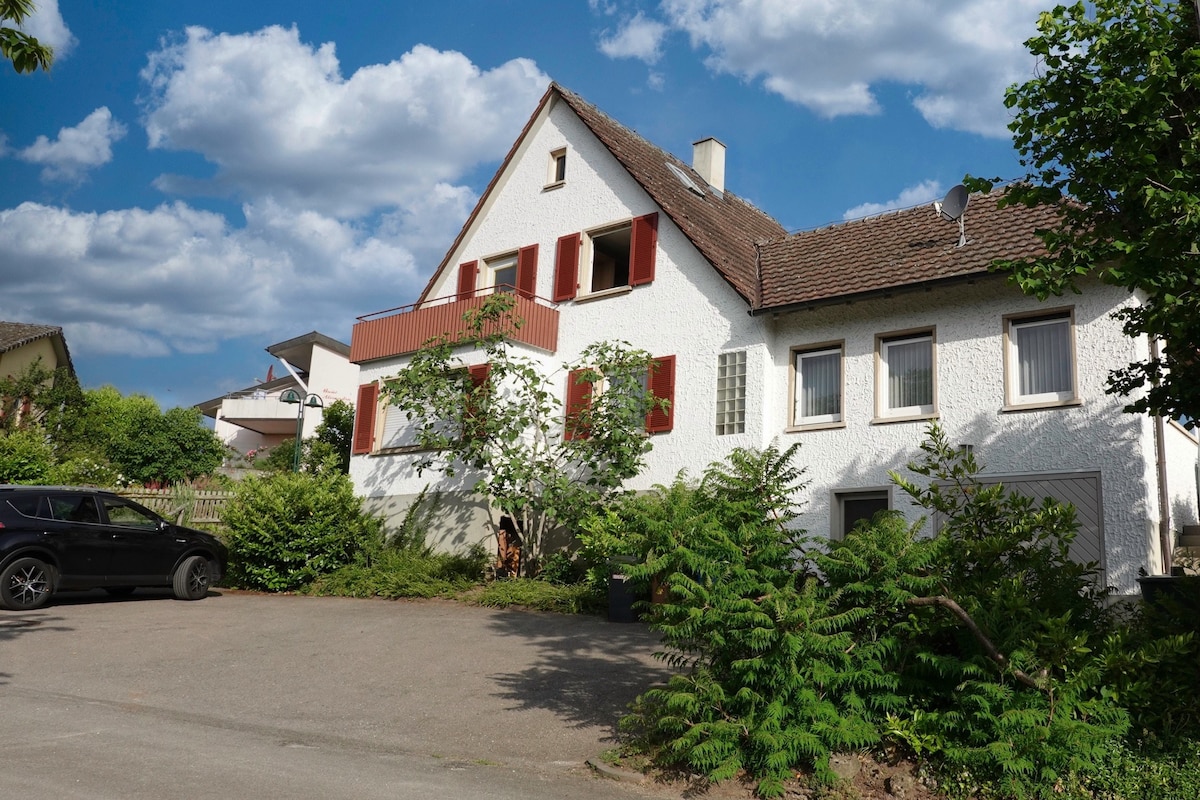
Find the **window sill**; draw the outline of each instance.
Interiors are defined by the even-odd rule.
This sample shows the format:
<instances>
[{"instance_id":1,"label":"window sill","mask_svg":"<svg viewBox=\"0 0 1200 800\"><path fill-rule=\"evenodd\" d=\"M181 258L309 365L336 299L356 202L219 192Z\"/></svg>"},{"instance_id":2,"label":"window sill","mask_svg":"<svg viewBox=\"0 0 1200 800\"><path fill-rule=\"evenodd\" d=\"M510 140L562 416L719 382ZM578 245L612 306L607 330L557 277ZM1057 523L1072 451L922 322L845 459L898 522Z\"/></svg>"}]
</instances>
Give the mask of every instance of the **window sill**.
<instances>
[{"instance_id":1,"label":"window sill","mask_svg":"<svg viewBox=\"0 0 1200 800\"><path fill-rule=\"evenodd\" d=\"M631 286L625 285L595 292L577 295L574 299L576 303L583 303L628 294L633 290Z\"/></svg>"},{"instance_id":2,"label":"window sill","mask_svg":"<svg viewBox=\"0 0 1200 800\"><path fill-rule=\"evenodd\" d=\"M881 425L895 423L901 423L922 421L935 420L940 418L940 413L936 411L935 412L889 416L878 416L871 419L869 424L876 425Z\"/></svg>"},{"instance_id":3,"label":"window sill","mask_svg":"<svg viewBox=\"0 0 1200 800\"><path fill-rule=\"evenodd\" d=\"M1083 401L1078 398L1073 398L1068 400L1053 401L1019 404L1007 404L1001 407L1000 413L1017 413L1021 412L1076 407L1083 405Z\"/></svg>"},{"instance_id":4,"label":"window sill","mask_svg":"<svg viewBox=\"0 0 1200 800\"><path fill-rule=\"evenodd\" d=\"M557 181L543 186L541 191L544 192L552 191L560 188L565 185L565 180L561 181Z\"/></svg>"},{"instance_id":5,"label":"window sill","mask_svg":"<svg viewBox=\"0 0 1200 800\"><path fill-rule=\"evenodd\" d=\"M425 448L415 445L397 447L383 448L370 452L368 457L381 457L411 454L425 452L437 452L437 448Z\"/></svg>"},{"instance_id":6,"label":"window sill","mask_svg":"<svg viewBox=\"0 0 1200 800\"><path fill-rule=\"evenodd\" d=\"M818 430L840 429L846 427L845 421L837 421L835 422L830 422L806 424L794 425L785 428L785 433L793 433Z\"/></svg>"}]
</instances>

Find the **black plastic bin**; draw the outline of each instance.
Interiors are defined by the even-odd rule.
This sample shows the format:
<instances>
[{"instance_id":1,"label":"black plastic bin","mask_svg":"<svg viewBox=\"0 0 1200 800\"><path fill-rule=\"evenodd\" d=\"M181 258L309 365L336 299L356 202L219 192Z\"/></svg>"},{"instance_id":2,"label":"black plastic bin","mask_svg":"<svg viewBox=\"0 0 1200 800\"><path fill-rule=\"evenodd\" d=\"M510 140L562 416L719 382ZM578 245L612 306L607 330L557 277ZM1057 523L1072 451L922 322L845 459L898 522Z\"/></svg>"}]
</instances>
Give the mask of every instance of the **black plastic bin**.
<instances>
[{"instance_id":1,"label":"black plastic bin","mask_svg":"<svg viewBox=\"0 0 1200 800\"><path fill-rule=\"evenodd\" d=\"M641 600L629 578L624 572L624 568L634 561L630 560L612 559L610 563L610 572L608 588L608 621L618 623L629 623L638 621L638 615L634 609L634 604Z\"/></svg>"}]
</instances>

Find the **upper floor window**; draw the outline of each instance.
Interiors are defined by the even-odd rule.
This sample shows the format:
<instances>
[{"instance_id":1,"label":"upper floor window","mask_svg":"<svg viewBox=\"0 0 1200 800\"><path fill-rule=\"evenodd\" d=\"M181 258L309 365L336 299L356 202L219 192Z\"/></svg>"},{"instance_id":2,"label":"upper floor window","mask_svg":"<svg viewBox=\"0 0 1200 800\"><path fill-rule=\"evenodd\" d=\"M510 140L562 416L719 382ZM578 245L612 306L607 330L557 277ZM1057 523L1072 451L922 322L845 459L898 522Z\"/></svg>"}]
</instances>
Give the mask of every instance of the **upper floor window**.
<instances>
[{"instance_id":1,"label":"upper floor window","mask_svg":"<svg viewBox=\"0 0 1200 800\"><path fill-rule=\"evenodd\" d=\"M566 176L567 154L566 148L559 148L550 153L547 175L546 188L556 188L564 183Z\"/></svg>"},{"instance_id":2,"label":"upper floor window","mask_svg":"<svg viewBox=\"0 0 1200 800\"><path fill-rule=\"evenodd\" d=\"M719 354L717 366L716 429L717 435L743 433L745 429L747 363L747 352L743 350Z\"/></svg>"},{"instance_id":3,"label":"upper floor window","mask_svg":"<svg viewBox=\"0 0 1200 800\"><path fill-rule=\"evenodd\" d=\"M1005 318L1005 365L1006 403L1010 406L1060 405L1077 402L1072 310L1068 309L1031 316L1015 316Z\"/></svg>"},{"instance_id":4,"label":"upper floor window","mask_svg":"<svg viewBox=\"0 0 1200 800\"><path fill-rule=\"evenodd\" d=\"M932 331L882 336L876 338L877 370L877 384L876 389L877 405L876 416L882 418L893 417L928 416L935 414L935 351Z\"/></svg>"},{"instance_id":5,"label":"upper floor window","mask_svg":"<svg viewBox=\"0 0 1200 800\"><path fill-rule=\"evenodd\" d=\"M839 343L810 349L793 349L793 397L792 426L802 426L840 424L843 418L843 345Z\"/></svg>"},{"instance_id":6,"label":"upper floor window","mask_svg":"<svg viewBox=\"0 0 1200 800\"><path fill-rule=\"evenodd\" d=\"M600 294L649 283L654 280L657 249L657 212L623 222L560 237L557 244L553 300L559 302L581 296Z\"/></svg>"},{"instance_id":7,"label":"upper floor window","mask_svg":"<svg viewBox=\"0 0 1200 800\"><path fill-rule=\"evenodd\" d=\"M486 260L485 262L488 272L489 285L497 292L506 292L511 293L515 291L516 287L518 267L518 257L516 252Z\"/></svg>"}]
</instances>

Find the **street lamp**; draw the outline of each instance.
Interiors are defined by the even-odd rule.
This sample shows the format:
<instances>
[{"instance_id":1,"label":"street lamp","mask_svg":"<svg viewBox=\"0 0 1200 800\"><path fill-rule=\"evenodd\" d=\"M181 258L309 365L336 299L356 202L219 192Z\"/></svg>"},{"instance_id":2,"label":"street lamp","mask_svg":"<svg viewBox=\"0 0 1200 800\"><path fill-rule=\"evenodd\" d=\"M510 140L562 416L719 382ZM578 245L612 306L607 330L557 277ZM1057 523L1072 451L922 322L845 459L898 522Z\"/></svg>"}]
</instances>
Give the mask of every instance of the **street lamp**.
<instances>
[{"instance_id":1,"label":"street lamp","mask_svg":"<svg viewBox=\"0 0 1200 800\"><path fill-rule=\"evenodd\" d=\"M279 399L282 403L298 405L297 420L294 453L293 472L299 472L301 456L303 425L305 407L314 408L323 408L323 399L315 393L309 393L303 396L294 389L288 389L282 393Z\"/></svg>"}]
</instances>

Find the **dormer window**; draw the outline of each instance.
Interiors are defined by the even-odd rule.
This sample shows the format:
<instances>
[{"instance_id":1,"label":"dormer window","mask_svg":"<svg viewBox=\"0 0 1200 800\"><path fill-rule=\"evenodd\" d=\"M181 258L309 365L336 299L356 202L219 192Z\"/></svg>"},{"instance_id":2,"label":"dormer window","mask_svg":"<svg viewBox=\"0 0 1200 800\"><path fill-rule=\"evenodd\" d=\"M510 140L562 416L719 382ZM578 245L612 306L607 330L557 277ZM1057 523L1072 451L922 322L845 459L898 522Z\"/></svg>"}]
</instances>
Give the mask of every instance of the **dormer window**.
<instances>
[{"instance_id":1,"label":"dormer window","mask_svg":"<svg viewBox=\"0 0 1200 800\"><path fill-rule=\"evenodd\" d=\"M547 176L545 189L557 188L565 183L566 173L567 152L566 148L559 148L550 153Z\"/></svg>"}]
</instances>

